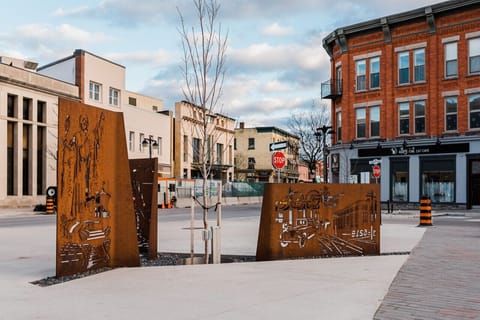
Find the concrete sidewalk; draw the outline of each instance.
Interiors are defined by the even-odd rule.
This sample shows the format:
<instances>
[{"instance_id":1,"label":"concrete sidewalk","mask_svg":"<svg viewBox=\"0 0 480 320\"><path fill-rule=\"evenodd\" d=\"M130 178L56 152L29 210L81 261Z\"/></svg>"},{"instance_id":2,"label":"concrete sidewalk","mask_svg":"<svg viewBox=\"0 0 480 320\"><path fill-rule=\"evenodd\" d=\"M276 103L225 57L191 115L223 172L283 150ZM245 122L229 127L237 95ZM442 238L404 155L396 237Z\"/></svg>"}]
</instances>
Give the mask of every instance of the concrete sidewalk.
<instances>
[{"instance_id":1,"label":"concrete sidewalk","mask_svg":"<svg viewBox=\"0 0 480 320\"><path fill-rule=\"evenodd\" d=\"M111 319L129 319L141 317L172 319L277 319L307 318L314 319L372 319L396 274L408 258L407 254L343 258L293 260L289 261L237 263L210 265L131 268L122 268L48 287L39 287L29 283L55 274L55 225L0 228L0 288L0 319L83 319L88 318ZM249 217L236 219L224 219L222 230L222 253L255 255L259 217ZM381 228L382 253L411 251L421 238L426 229L417 227L418 220L398 217L403 223L385 221ZM183 229L189 223L159 220L159 251L187 252L189 247L188 231ZM196 243L197 248L201 249L201 241Z\"/></svg>"}]
</instances>

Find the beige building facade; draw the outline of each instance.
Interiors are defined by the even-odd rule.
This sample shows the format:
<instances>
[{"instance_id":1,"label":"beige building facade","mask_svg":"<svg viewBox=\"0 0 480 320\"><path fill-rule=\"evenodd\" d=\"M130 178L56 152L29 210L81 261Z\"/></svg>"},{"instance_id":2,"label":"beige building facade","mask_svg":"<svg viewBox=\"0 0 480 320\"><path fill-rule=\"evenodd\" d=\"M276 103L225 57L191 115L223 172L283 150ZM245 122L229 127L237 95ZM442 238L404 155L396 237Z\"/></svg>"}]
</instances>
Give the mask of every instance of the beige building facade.
<instances>
[{"instance_id":1,"label":"beige building facade","mask_svg":"<svg viewBox=\"0 0 480 320\"><path fill-rule=\"evenodd\" d=\"M41 203L45 203L45 191L48 186L56 185L56 162L58 114L58 96L79 101L79 91L77 86L35 73L37 63L6 57L0 57L0 147L2 158L0 162L0 207L13 207L30 206Z\"/></svg>"},{"instance_id":2,"label":"beige building facade","mask_svg":"<svg viewBox=\"0 0 480 320\"><path fill-rule=\"evenodd\" d=\"M125 90L125 67L83 50L77 50L70 56L39 68L37 63L8 57L0 57L0 132L2 136L0 142L3 158L0 162L0 207L23 207L44 204L46 188L56 185L56 159L58 132L58 98L62 97L109 110L123 112L125 124L129 158L138 158L157 157L159 164L159 177L173 177L173 111L162 111L164 101Z\"/></svg>"},{"instance_id":3,"label":"beige building facade","mask_svg":"<svg viewBox=\"0 0 480 320\"><path fill-rule=\"evenodd\" d=\"M203 163L207 163L211 168L208 179L220 180L224 183L233 180L234 146L235 120L226 116L216 113L209 113L205 116L201 108L185 101L175 103L175 143L174 176L179 179L199 179L203 177L200 168ZM206 152L201 152L204 150L209 150ZM201 158L203 154L206 158ZM206 126L204 130L204 123Z\"/></svg>"},{"instance_id":4,"label":"beige building facade","mask_svg":"<svg viewBox=\"0 0 480 320\"><path fill-rule=\"evenodd\" d=\"M124 117L129 158L143 158L154 157L158 158L159 176L164 177L171 177L173 168L172 164L173 156L172 146L173 120L173 113L163 110L163 100L143 95L126 90L125 86L126 78L126 71L124 66L118 64L83 50L76 50L72 55L37 69L38 72L76 85L79 89L81 102L101 108L124 113Z\"/></svg>"},{"instance_id":5,"label":"beige building facade","mask_svg":"<svg viewBox=\"0 0 480 320\"><path fill-rule=\"evenodd\" d=\"M244 123L240 123L240 127L235 130L235 180L240 181L263 182L298 182L299 178L298 163L298 150L299 138L279 128L273 127L261 127L245 128ZM286 164L284 168L279 171L274 169L272 165L272 153L270 150L270 143L287 142L286 148L278 151L283 152L286 158Z\"/></svg>"}]
</instances>

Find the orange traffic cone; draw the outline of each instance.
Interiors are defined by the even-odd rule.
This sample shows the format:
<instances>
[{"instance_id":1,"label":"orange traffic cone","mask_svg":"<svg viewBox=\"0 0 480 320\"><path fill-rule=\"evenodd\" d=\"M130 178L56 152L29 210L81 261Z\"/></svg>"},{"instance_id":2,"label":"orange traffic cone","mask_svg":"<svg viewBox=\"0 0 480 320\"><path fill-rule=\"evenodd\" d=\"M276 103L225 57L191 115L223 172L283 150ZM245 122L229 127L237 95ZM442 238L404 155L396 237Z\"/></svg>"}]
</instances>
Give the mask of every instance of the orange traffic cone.
<instances>
[{"instance_id":1,"label":"orange traffic cone","mask_svg":"<svg viewBox=\"0 0 480 320\"><path fill-rule=\"evenodd\" d=\"M164 209L165 209L165 204L162 202L161 208Z\"/></svg>"}]
</instances>

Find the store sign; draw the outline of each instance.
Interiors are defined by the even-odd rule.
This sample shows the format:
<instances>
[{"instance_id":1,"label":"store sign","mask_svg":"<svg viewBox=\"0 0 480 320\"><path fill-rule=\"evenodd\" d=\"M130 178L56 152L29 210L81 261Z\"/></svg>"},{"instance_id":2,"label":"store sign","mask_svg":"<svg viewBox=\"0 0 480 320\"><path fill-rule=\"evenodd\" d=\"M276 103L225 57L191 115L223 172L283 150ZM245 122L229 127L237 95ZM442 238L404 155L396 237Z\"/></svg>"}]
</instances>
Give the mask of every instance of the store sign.
<instances>
[{"instance_id":1,"label":"store sign","mask_svg":"<svg viewBox=\"0 0 480 320\"><path fill-rule=\"evenodd\" d=\"M358 157L366 157L389 156L398 156L415 155L430 154L453 153L464 153L469 152L469 143L460 143L458 144L424 145L412 146L408 146L404 148L403 146L398 146L378 148L368 149L358 149Z\"/></svg>"}]
</instances>

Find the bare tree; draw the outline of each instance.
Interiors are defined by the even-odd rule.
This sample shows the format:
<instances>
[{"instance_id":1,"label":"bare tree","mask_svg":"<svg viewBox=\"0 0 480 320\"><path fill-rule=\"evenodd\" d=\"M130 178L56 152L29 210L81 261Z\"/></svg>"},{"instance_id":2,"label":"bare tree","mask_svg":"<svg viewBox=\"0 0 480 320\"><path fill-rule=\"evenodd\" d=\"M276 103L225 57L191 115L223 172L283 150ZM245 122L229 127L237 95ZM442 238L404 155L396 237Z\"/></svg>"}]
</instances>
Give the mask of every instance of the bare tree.
<instances>
[{"instance_id":1,"label":"bare tree","mask_svg":"<svg viewBox=\"0 0 480 320\"><path fill-rule=\"evenodd\" d=\"M310 109L306 110L297 110L292 113L287 125L290 129L291 133L299 137L299 156L301 160L305 162L308 166L310 173L315 172L317 162L323 158L323 152L324 148L322 139L318 135L317 128L330 124L330 115L329 108L326 104L316 105L314 100Z\"/></svg>"},{"instance_id":2,"label":"bare tree","mask_svg":"<svg viewBox=\"0 0 480 320\"><path fill-rule=\"evenodd\" d=\"M211 153L212 142L211 137L214 126L209 125L216 112L222 92L225 73L226 54L228 33L222 33L222 26L218 22L220 6L216 0L193 0L198 25L187 28L183 14L177 6L181 24L179 32L182 39L183 57L182 71L185 84L183 91L186 101L202 109L199 128L201 139L199 149L199 170L203 179L202 193L203 221L204 229L208 233L208 222L207 183L212 168ZM208 239L205 238L205 263L208 263L209 258Z\"/></svg>"}]
</instances>

